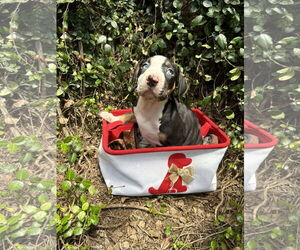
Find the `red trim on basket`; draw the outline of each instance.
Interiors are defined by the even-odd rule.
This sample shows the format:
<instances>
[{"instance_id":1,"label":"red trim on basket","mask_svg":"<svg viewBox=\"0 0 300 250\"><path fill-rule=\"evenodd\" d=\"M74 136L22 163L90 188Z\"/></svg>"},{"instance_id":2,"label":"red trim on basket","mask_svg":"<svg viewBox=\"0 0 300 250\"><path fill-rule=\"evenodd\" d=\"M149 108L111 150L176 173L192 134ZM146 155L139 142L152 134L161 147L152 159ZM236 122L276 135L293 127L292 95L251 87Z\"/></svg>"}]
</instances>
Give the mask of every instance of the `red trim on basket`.
<instances>
[{"instance_id":1,"label":"red trim on basket","mask_svg":"<svg viewBox=\"0 0 300 250\"><path fill-rule=\"evenodd\" d=\"M228 146L230 142L230 140L228 136L202 112L196 109L190 109L194 111L199 120L200 124L208 131L201 131L202 136L205 136L209 130L218 136L220 143L216 144L202 145L178 146L163 147L145 148L134 149L122 150L113 150L108 147L109 141L109 131L111 131L110 134L115 128L118 132L113 134L117 135L119 132L118 127L127 126L133 125L131 124L121 125L120 121L109 123L103 119L103 124L102 131L103 129L102 140L102 146L105 152L109 154L116 155L143 153L163 152L170 151L181 151L190 150L211 149L224 148ZM130 109L124 109L122 110L116 110L110 112L116 116L133 111ZM122 127L122 131L124 130Z\"/></svg>"},{"instance_id":2,"label":"red trim on basket","mask_svg":"<svg viewBox=\"0 0 300 250\"><path fill-rule=\"evenodd\" d=\"M268 148L273 147L278 143L278 139L277 138L261 128L252 123L247 120L244 120L244 133L247 133L252 134L258 137L259 141L259 143L257 144L246 144L245 143L244 148L248 149L259 148Z\"/></svg>"}]
</instances>

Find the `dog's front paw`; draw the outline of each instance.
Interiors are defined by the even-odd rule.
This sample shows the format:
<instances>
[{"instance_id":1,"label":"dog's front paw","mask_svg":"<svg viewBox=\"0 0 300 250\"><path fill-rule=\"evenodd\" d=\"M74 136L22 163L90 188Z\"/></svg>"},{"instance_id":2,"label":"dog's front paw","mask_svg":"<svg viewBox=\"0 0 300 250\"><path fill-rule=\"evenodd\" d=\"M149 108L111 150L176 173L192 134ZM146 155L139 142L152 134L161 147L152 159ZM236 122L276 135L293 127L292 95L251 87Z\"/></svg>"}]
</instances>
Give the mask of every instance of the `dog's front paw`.
<instances>
[{"instance_id":1,"label":"dog's front paw","mask_svg":"<svg viewBox=\"0 0 300 250\"><path fill-rule=\"evenodd\" d=\"M100 111L100 117L110 123L117 121L119 121L119 118L116 116L115 116L112 114L106 111L102 111L101 113Z\"/></svg>"}]
</instances>

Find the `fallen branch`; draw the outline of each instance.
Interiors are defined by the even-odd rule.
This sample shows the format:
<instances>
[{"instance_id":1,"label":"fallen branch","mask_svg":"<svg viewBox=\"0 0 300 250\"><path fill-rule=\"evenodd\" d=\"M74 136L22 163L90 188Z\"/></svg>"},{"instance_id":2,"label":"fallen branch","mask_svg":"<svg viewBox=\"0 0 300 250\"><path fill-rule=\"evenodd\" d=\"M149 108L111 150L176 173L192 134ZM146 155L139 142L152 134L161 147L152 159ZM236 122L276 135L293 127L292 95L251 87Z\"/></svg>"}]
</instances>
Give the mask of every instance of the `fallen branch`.
<instances>
[{"instance_id":1,"label":"fallen branch","mask_svg":"<svg viewBox=\"0 0 300 250\"><path fill-rule=\"evenodd\" d=\"M217 220L217 217L218 211L221 205L223 204L224 200L224 190L229 187L233 185L235 185L235 183L231 183L231 184L226 185L228 186L223 186L223 188L221 190L221 199L220 203L216 206L215 211L215 220Z\"/></svg>"},{"instance_id":2,"label":"fallen branch","mask_svg":"<svg viewBox=\"0 0 300 250\"><path fill-rule=\"evenodd\" d=\"M117 228L125 224L123 223L125 222L121 222L121 223L115 225L109 226L100 225L95 228L97 229L112 229Z\"/></svg>"},{"instance_id":3,"label":"fallen branch","mask_svg":"<svg viewBox=\"0 0 300 250\"><path fill-rule=\"evenodd\" d=\"M113 204L111 205L110 205L104 208L102 208L102 210L113 209L117 209L121 208L126 209L134 209L143 211L149 213L157 215L161 215L163 216L175 218L180 219L180 217L168 214L157 212L153 213L151 210L141 206L127 205L117 204Z\"/></svg>"}]
</instances>

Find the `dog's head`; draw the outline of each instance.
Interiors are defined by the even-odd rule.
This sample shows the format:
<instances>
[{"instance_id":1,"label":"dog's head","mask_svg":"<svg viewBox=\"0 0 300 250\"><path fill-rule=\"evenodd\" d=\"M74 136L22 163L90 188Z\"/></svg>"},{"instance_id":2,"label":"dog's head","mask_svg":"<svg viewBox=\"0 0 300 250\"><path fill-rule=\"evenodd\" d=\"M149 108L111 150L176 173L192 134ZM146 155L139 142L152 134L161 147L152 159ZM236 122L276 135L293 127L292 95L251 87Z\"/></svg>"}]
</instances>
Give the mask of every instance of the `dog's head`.
<instances>
[{"instance_id":1,"label":"dog's head","mask_svg":"<svg viewBox=\"0 0 300 250\"><path fill-rule=\"evenodd\" d=\"M137 86L137 91L138 95L150 99L154 99L163 100L167 98L174 91L177 86L179 95L184 95L188 88L186 83L181 73L179 68L167 58L163 56L157 55L140 62L137 66L133 79L134 82Z\"/></svg>"}]
</instances>

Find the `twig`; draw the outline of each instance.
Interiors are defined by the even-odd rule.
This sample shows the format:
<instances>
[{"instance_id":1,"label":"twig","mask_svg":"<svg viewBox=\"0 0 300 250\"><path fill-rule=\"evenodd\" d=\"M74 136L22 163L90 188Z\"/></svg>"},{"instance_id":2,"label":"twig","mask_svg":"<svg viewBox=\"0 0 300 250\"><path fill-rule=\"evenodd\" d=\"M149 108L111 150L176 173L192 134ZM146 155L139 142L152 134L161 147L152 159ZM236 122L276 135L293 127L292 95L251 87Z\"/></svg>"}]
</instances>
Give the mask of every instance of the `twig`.
<instances>
[{"instance_id":1,"label":"twig","mask_svg":"<svg viewBox=\"0 0 300 250\"><path fill-rule=\"evenodd\" d=\"M100 225L95 228L97 229L112 229L117 228L125 224L122 222L120 223L115 225L109 226Z\"/></svg>"},{"instance_id":2,"label":"twig","mask_svg":"<svg viewBox=\"0 0 300 250\"><path fill-rule=\"evenodd\" d=\"M274 229L267 229L269 230L255 232L243 235L245 236L243 237L247 237L253 235L261 234L269 232L273 230Z\"/></svg>"},{"instance_id":3,"label":"twig","mask_svg":"<svg viewBox=\"0 0 300 250\"><path fill-rule=\"evenodd\" d=\"M10 241L9 237L6 236L5 238L7 242L11 245L11 248L8 249L15 249L15 248L14 244Z\"/></svg>"},{"instance_id":4,"label":"twig","mask_svg":"<svg viewBox=\"0 0 300 250\"><path fill-rule=\"evenodd\" d=\"M235 185L235 183L231 183L231 184L226 185L228 186L223 186L223 188L221 190L221 199L220 203L216 206L215 211L215 220L217 220L217 218L218 210L223 203L224 201L224 190L229 187L233 185Z\"/></svg>"},{"instance_id":5,"label":"twig","mask_svg":"<svg viewBox=\"0 0 300 250\"><path fill-rule=\"evenodd\" d=\"M39 71L42 71L45 66L45 63L41 60L44 58L42 44L40 40L36 40L38 41L35 41L35 46L37 53L39 57L38 58L38 67ZM44 79L40 79L39 82L39 89L41 97L44 98L45 94L46 94L45 91Z\"/></svg>"},{"instance_id":6,"label":"twig","mask_svg":"<svg viewBox=\"0 0 300 250\"><path fill-rule=\"evenodd\" d=\"M257 214L258 211L260 207L261 207L266 203L267 199L267 194L269 187L265 187L267 188L264 190L264 200L258 205L253 209L253 220L256 220Z\"/></svg>"},{"instance_id":7,"label":"twig","mask_svg":"<svg viewBox=\"0 0 300 250\"><path fill-rule=\"evenodd\" d=\"M207 239L208 239L213 236L223 233L227 231L227 229L223 230L222 231L211 234L204 238L201 238L188 243L186 244L191 245L197 242L206 240Z\"/></svg>"},{"instance_id":8,"label":"twig","mask_svg":"<svg viewBox=\"0 0 300 250\"><path fill-rule=\"evenodd\" d=\"M114 205L110 205L102 209L102 210L107 209L116 209L120 208L129 209L135 209L143 211L149 213L153 214L150 210L146 208L141 206L128 205L116 204L112 204ZM164 216L169 217L180 219L180 217L168 214L157 212L156 211L155 215L160 215Z\"/></svg>"},{"instance_id":9,"label":"twig","mask_svg":"<svg viewBox=\"0 0 300 250\"><path fill-rule=\"evenodd\" d=\"M4 119L4 120L9 121L10 124L16 119L12 117L8 111L4 102L2 101L0 101L0 111L2 112ZM12 127L11 125L10 130L14 137L16 137L20 135L20 133L16 126Z\"/></svg>"}]
</instances>

